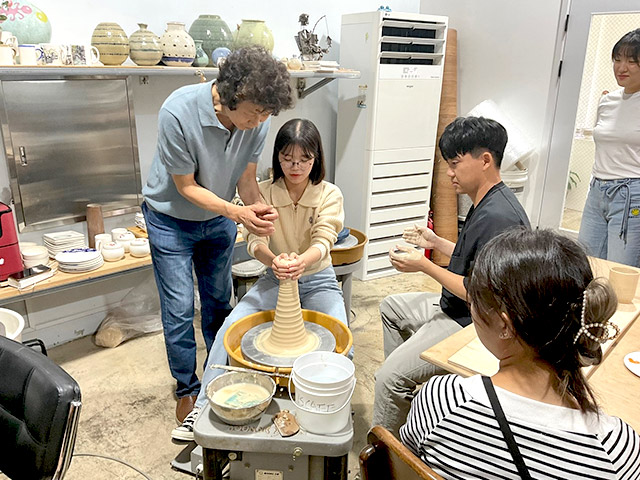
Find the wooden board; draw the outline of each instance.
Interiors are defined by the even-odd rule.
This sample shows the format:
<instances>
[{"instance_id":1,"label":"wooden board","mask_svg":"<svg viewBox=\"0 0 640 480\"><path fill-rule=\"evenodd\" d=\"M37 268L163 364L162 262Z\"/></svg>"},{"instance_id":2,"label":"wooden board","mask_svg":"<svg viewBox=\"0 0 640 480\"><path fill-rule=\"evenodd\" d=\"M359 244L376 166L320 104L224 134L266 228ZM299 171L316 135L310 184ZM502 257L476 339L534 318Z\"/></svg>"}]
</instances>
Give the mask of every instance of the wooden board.
<instances>
[{"instance_id":1,"label":"wooden board","mask_svg":"<svg viewBox=\"0 0 640 480\"><path fill-rule=\"evenodd\" d=\"M447 358L447 363L465 370L477 374L491 376L498 372L498 360L486 349L477 336L472 339L450 356ZM610 321L619 327L621 334L615 339L609 341L602 345L603 357L603 363L609 353L620 340L640 313L640 300L636 300L633 304L619 304L618 309ZM588 379L593 373L597 366L583 367L583 372ZM638 350L640 350L640 345L638 345Z\"/></svg>"},{"instance_id":2,"label":"wooden board","mask_svg":"<svg viewBox=\"0 0 640 480\"><path fill-rule=\"evenodd\" d=\"M148 238L148 235L146 231L141 228L137 226L133 226L131 227L127 227L127 230L133 233L136 237L137 238Z\"/></svg>"}]
</instances>

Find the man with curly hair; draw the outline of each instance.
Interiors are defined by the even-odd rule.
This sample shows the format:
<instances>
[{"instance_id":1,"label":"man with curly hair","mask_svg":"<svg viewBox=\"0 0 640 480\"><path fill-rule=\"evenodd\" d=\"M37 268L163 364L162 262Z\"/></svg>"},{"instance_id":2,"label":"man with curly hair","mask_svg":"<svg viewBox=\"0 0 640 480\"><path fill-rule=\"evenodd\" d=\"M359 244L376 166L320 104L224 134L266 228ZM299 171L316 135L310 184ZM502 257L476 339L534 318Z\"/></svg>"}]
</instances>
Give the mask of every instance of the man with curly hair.
<instances>
[{"instance_id":1,"label":"man with curly hair","mask_svg":"<svg viewBox=\"0 0 640 480\"><path fill-rule=\"evenodd\" d=\"M183 87L172 93L164 103L159 113L157 146L147 183L143 190L144 201L142 205L150 241L155 278L159 293L164 334L170 370L177 383L176 419L181 423L192 409L201 385L196 372L196 346L193 322L194 312L194 293L192 271L196 273L201 303L201 327L208 352L218 329L230 312L232 254L236 235L236 222L243 224L249 232L263 236L272 234L277 213L274 208L261 202L256 177L257 163L264 146L270 122L269 117L293 106L289 75L285 66L260 47L251 47L232 52L221 67L216 81ZM237 189L245 207L231 203Z\"/></svg>"}]
</instances>

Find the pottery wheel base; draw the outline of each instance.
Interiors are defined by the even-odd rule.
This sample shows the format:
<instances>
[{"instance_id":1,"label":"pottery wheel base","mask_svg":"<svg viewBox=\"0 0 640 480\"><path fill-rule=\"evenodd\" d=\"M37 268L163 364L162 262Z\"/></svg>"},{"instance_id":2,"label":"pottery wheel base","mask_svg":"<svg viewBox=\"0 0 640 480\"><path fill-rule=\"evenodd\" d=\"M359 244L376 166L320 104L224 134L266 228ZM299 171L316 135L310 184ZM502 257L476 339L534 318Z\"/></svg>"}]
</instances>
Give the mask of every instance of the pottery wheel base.
<instances>
[{"instance_id":1,"label":"pottery wheel base","mask_svg":"<svg viewBox=\"0 0 640 480\"><path fill-rule=\"evenodd\" d=\"M266 353L260 350L256 345L256 340L264 330L272 328L273 322L266 322L253 327L244 334L241 341L241 346L242 354L249 360L257 364L278 367L292 367L294 362L298 356L293 357L277 356ZM315 335L319 338L319 345L311 351L335 351L336 345L336 339L330 330L318 324L305 321L304 324L308 332Z\"/></svg>"}]
</instances>

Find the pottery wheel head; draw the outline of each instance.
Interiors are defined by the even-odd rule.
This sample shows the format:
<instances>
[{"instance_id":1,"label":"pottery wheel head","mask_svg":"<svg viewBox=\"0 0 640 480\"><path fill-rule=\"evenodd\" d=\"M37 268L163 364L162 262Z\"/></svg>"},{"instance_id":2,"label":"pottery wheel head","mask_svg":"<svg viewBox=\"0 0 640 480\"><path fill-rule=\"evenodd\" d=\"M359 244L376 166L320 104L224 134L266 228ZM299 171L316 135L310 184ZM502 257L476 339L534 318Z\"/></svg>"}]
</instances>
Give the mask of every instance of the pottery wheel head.
<instances>
[{"instance_id":1,"label":"pottery wheel head","mask_svg":"<svg viewBox=\"0 0 640 480\"><path fill-rule=\"evenodd\" d=\"M313 336L314 340L311 348L305 351L285 352L265 352L261 345L261 339L268 335L273 325L273 322L266 322L252 328L244 334L241 343L242 354L251 361L258 364L277 367L292 367L293 363L297 357L304 353L311 351L335 351L336 345L336 340L331 331L318 324L310 322L304 322L305 327L310 336Z\"/></svg>"}]
</instances>

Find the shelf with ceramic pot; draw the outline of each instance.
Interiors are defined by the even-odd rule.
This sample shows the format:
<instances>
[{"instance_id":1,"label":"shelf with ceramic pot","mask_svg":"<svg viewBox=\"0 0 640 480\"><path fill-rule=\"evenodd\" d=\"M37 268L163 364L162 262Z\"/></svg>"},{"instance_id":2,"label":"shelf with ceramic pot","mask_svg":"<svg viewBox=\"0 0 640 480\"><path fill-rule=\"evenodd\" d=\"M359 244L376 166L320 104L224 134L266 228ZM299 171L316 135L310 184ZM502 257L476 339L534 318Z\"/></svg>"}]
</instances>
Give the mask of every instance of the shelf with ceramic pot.
<instances>
[{"instance_id":1,"label":"shelf with ceramic pot","mask_svg":"<svg viewBox=\"0 0 640 480\"><path fill-rule=\"evenodd\" d=\"M205 81L217 78L220 69L211 67L183 67L149 66L144 67L133 65L107 66L94 65L90 66L0 66L0 79L44 77L56 76L61 77L84 76L140 76L140 83L146 83L145 77L155 75L168 75L195 76ZM299 98L304 98L318 89L336 79L360 79L360 72L355 70L341 69L334 71L295 70L289 70L290 76L297 80L297 89ZM307 79L318 79L316 83L307 87Z\"/></svg>"}]
</instances>

